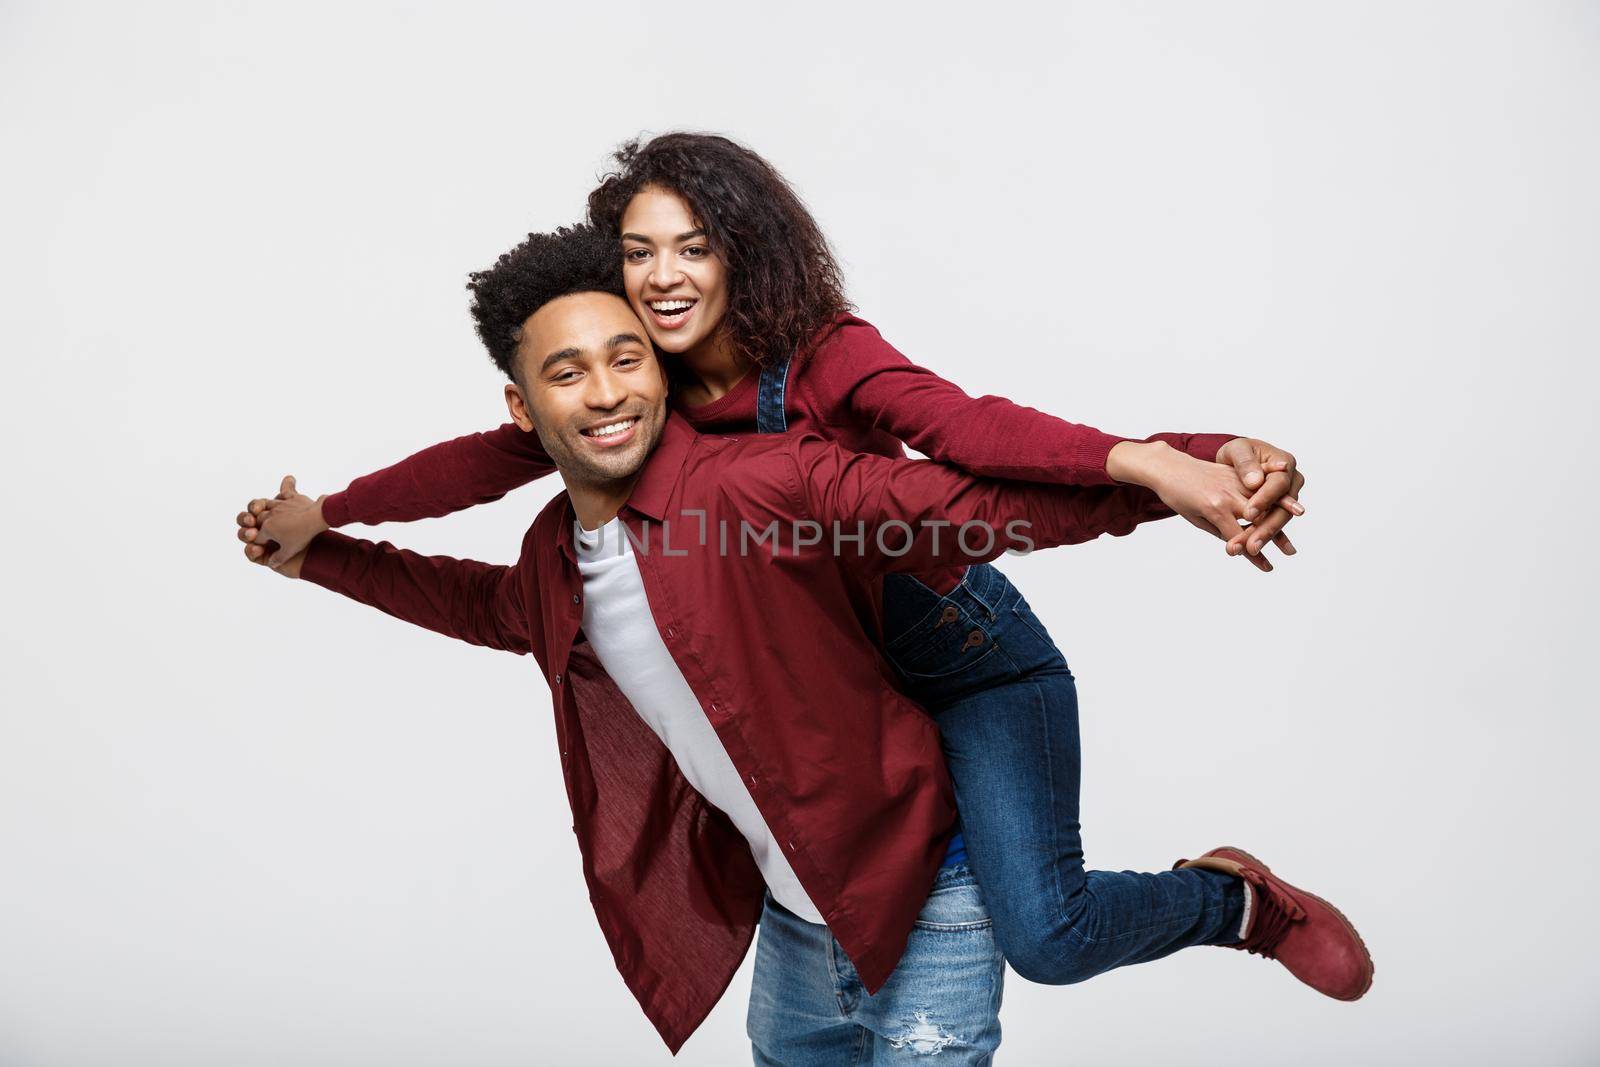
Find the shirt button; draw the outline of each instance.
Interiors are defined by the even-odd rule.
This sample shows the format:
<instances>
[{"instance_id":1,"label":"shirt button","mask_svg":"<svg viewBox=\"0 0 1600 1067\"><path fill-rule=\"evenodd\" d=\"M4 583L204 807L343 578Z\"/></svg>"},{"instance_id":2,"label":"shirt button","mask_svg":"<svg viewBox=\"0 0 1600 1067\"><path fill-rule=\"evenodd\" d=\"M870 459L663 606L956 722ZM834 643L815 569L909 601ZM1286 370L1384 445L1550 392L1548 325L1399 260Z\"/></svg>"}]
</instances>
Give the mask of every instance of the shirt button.
<instances>
[{"instance_id":1,"label":"shirt button","mask_svg":"<svg viewBox=\"0 0 1600 1067\"><path fill-rule=\"evenodd\" d=\"M580 594L572 594L572 603L577 604L581 602L581 598Z\"/></svg>"},{"instance_id":2,"label":"shirt button","mask_svg":"<svg viewBox=\"0 0 1600 1067\"><path fill-rule=\"evenodd\" d=\"M559 686L562 682L562 678L561 674L557 673L554 677L554 684Z\"/></svg>"}]
</instances>

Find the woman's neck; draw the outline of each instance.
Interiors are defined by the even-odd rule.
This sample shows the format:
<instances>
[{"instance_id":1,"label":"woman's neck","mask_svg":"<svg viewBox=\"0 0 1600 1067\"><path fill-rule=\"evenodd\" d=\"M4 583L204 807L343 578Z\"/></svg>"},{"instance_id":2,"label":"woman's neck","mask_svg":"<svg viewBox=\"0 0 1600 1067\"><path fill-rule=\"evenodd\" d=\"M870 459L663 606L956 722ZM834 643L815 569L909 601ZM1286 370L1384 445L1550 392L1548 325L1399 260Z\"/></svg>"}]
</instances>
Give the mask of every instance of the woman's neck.
<instances>
[{"instance_id":1,"label":"woman's neck","mask_svg":"<svg viewBox=\"0 0 1600 1067\"><path fill-rule=\"evenodd\" d=\"M754 364L741 356L720 332L678 356L683 372L680 394L692 407L714 402L726 395L743 379Z\"/></svg>"}]
</instances>

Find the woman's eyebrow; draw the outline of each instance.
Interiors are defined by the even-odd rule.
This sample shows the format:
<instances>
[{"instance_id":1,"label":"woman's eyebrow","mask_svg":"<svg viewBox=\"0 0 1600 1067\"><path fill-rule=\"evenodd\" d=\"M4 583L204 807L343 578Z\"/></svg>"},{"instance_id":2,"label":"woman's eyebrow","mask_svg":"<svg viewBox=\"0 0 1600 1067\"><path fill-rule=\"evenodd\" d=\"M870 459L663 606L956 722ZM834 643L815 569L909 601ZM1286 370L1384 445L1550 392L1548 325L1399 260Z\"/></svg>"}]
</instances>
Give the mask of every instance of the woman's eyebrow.
<instances>
[{"instance_id":1,"label":"woman's eyebrow","mask_svg":"<svg viewBox=\"0 0 1600 1067\"><path fill-rule=\"evenodd\" d=\"M705 237L708 233L703 227L677 235L674 240L680 242ZM632 240L642 243L649 244L653 243L649 237L641 234L630 232L625 232L620 235L622 240Z\"/></svg>"}]
</instances>

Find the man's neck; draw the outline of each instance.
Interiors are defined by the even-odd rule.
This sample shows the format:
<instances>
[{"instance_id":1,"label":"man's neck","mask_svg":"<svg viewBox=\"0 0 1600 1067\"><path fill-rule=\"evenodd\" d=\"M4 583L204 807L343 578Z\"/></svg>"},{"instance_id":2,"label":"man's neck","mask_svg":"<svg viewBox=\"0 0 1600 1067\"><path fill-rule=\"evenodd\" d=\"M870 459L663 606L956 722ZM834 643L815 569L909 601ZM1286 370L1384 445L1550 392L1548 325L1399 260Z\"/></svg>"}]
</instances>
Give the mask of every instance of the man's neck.
<instances>
[{"instance_id":1,"label":"man's neck","mask_svg":"<svg viewBox=\"0 0 1600 1067\"><path fill-rule=\"evenodd\" d=\"M638 472L623 481L596 483L583 482L568 477L565 472L561 472L576 518L585 530L596 530L615 517L629 498L639 477Z\"/></svg>"}]
</instances>

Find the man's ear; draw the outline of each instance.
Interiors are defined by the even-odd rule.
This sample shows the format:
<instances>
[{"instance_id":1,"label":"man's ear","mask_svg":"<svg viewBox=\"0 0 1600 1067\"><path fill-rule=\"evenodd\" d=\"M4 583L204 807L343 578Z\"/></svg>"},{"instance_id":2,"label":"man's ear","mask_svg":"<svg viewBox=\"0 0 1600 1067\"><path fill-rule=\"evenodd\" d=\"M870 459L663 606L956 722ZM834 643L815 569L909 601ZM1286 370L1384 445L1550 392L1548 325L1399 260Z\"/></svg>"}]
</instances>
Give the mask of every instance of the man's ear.
<instances>
[{"instance_id":1,"label":"man's ear","mask_svg":"<svg viewBox=\"0 0 1600 1067\"><path fill-rule=\"evenodd\" d=\"M506 383L504 393L507 406L511 418L524 432L534 432L534 426L530 416L525 398L519 386L514 383Z\"/></svg>"}]
</instances>

